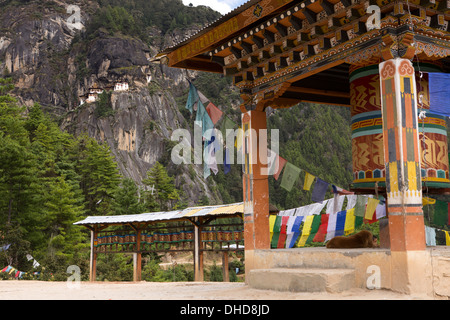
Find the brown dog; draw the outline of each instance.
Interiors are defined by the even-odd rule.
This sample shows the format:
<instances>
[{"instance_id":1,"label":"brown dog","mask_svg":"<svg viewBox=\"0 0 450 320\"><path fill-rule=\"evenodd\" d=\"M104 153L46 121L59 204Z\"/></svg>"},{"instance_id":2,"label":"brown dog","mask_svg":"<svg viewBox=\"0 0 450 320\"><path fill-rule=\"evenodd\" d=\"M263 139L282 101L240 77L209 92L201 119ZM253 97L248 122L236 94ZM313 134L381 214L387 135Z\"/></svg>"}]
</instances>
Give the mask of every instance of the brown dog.
<instances>
[{"instance_id":1,"label":"brown dog","mask_svg":"<svg viewBox=\"0 0 450 320\"><path fill-rule=\"evenodd\" d=\"M342 236L338 236L331 239L326 245L327 248L371 248L376 247L377 243L377 239L373 236L371 232L366 230L361 231L348 237Z\"/></svg>"}]
</instances>

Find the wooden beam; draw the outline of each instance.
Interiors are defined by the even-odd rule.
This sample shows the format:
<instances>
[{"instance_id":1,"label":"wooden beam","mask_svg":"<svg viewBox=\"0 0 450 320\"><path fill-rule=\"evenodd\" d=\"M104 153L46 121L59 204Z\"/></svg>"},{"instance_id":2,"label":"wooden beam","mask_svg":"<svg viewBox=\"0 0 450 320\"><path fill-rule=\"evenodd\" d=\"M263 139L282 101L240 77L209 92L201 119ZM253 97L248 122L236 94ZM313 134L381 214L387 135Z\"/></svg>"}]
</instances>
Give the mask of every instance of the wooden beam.
<instances>
[{"instance_id":1,"label":"wooden beam","mask_svg":"<svg viewBox=\"0 0 450 320\"><path fill-rule=\"evenodd\" d=\"M335 13L334 10L334 4L333 4L326 0L322 0L320 4L321 6L327 14L327 15L331 15Z\"/></svg>"},{"instance_id":2,"label":"wooden beam","mask_svg":"<svg viewBox=\"0 0 450 320\"><path fill-rule=\"evenodd\" d=\"M346 98L350 98L350 93L348 92L333 91L327 90L323 90L310 88L298 87L291 86L285 91L287 92L302 93L315 94L319 95L337 97Z\"/></svg>"},{"instance_id":3,"label":"wooden beam","mask_svg":"<svg viewBox=\"0 0 450 320\"><path fill-rule=\"evenodd\" d=\"M239 49L233 46L232 47L231 45L230 50L235 57L236 59L240 59L242 56L241 49Z\"/></svg>"},{"instance_id":4,"label":"wooden beam","mask_svg":"<svg viewBox=\"0 0 450 320\"><path fill-rule=\"evenodd\" d=\"M293 15L292 14L289 18L289 22L293 28L297 31L301 30L303 26L302 25L302 20L299 18Z\"/></svg>"},{"instance_id":5,"label":"wooden beam","mask_svg":"<svg viewBox=\"0 0 450 320\"><path fill-rule=\"evenodd\" d=\"M316 22L316 13L310 9L306 7L302 10L302 12L305 16L307 20L310 24L312 24Z\"/></svg>"},{"instance_id":6,"label":"wooden beam","mask_svg":"<svg viewBox=\"0 0 450 320\"><path fill-rule=\"evenodd\" d=\"M248 53L246 54L251 54L253 51L252 44L248 43L244 41L243 40L240 44L243 49Z\"/></svg>"},{"instance_id":7,"label":"wooden beam","mask_svg":"<svg viewBox=\"0 0 450 320\"><path fill-rule=\"evenodd\" d=\"M268 41L269 44L273 43L275 40L275 34L270 31L266 29L265 29L263 34L264 38Z\"/></svg>"},{"instance_id":8,"label":"wooden beam","mask_svg":"<svg viewBox=\"0 0 450 320\"><path fill-rule=\"evenodd\" d=\"M288 34L288 28L281 24L277 23L276 22L275 27L278 31L282 37L286 37Z\"/></svg>"},{"instance_id":9,"label":"wooden beam","mask_svg":"<svg viewBox=\"0 0 450 320\"><path fill-rule=\"evenodd\" d=\"M259 50L260 49L264 47L264 39L259 37L259 36L254 35L251 39L257 46Z\"/></svg>"}]
</instances>

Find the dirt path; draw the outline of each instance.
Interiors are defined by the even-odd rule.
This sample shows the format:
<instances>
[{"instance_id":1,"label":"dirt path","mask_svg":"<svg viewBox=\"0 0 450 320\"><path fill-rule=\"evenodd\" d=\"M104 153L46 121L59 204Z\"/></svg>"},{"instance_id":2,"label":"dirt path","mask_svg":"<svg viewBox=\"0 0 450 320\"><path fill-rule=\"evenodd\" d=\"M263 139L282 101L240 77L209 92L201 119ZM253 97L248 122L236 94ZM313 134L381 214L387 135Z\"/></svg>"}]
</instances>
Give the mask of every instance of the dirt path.
<instances>
[{"instance_id":1,"label":"dirt path","mask_svg":"<svg viewBox=\"0 0 450 320\"><path fill-rule=\"evenodd\" d=\"M0 300L32 300L36 299L43 300L319 300L349 300L371 300L426 299L426 297L410 296L400 294L385 290L374 290L354 289L340 294L320 293L302 293L282 292L252 289L243 283L229 283L207 282L202 283L186 282L165 283L145 282L99 282L93 283L81 282L79 288L69 288L66 282L20 281L0 281Z\"/></svg>"}]
</instances>

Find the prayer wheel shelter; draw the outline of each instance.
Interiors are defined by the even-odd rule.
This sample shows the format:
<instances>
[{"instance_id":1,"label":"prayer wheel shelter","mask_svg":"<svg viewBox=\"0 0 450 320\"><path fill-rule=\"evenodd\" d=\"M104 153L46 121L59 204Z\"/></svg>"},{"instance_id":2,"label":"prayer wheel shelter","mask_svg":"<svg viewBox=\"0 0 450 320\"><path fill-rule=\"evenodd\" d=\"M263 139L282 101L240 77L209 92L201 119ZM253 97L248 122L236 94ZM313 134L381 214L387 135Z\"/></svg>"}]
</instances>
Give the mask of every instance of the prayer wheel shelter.
<instances>
[{"instance_id":1,"label":"prayer wheel shelter","mask_svg":"<svg viewBox=\"0 0 450 320\"><path fill-rule=\"evenodd\" d=\"M234 203L234 204L194 207L166 212L157 212L127 215L105 216L90 216L85 219L74 224L86 227L91 231L90 264L90 281L96 281L96 263L98 254L133 253L133 281L141 281L142 254L150 252L166 253L171 252L192 252L194 259L194 275L195 281L203 281L203 254L207 251L222 252L223 279L227 282L229 278L228 263L229 252L243 251L243 225L242 221L243 209L243 203ZM228 220L224 222L224 218L239 218L232 222Z\"/></svg>"},{"instance_id":2,"label":"prayer wheel shelter","mask_svg":"<svg viewBox=\"0 0 450 320\"><path fill-rule=\"evenodd\" d=\"M387 202L392 289L404 292L427 292L429 283L421 278L426 271L424 222L422 207L422 190L432 193L447 193L450 189L445 114L435 111L444 100L433 102L431 74L450 72L450 1L444 0L250 0L190 37L160 52L152 60L172 67L220 73L233 77L234 85L239 88L243 102L241 106L244 135L245 156L252 160L244 164L243 180L246 272L258 267L255 258L259 250L269 249L269 197L268 184L266 151L267 143L259 143L259 129L267 129L265 108L270 107L275 109L288 108L303 101L351 108L352 119L353 187L354 192L384 194ZM425 111L419 119L419 111Z\"/></svg>"}]
</instances>

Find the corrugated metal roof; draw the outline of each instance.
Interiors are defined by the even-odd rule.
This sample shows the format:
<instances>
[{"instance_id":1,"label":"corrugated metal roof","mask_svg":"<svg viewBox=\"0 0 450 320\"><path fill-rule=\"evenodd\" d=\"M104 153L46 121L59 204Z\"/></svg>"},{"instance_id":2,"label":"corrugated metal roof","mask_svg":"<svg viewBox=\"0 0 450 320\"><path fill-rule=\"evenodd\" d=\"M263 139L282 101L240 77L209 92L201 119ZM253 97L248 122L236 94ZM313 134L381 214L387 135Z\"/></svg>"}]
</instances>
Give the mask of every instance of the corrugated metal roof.
<instances>
[{"instance_id":1,"label":"corrugated metal roof","mask_svg":"<svg viewBox=\"0 0 450 320\"><path fill-rule=\"evenodd\" d=\"M165 221L189 217L196 217L214 215L243 213L243 202L239 203L199 207L191 207L183 210L179 210L164 212L156 212L128 215L104 216L90 216L83 220L73 223L76 225L108 224L120 224L142 222Z\"/></svg>"}]
</instances>

